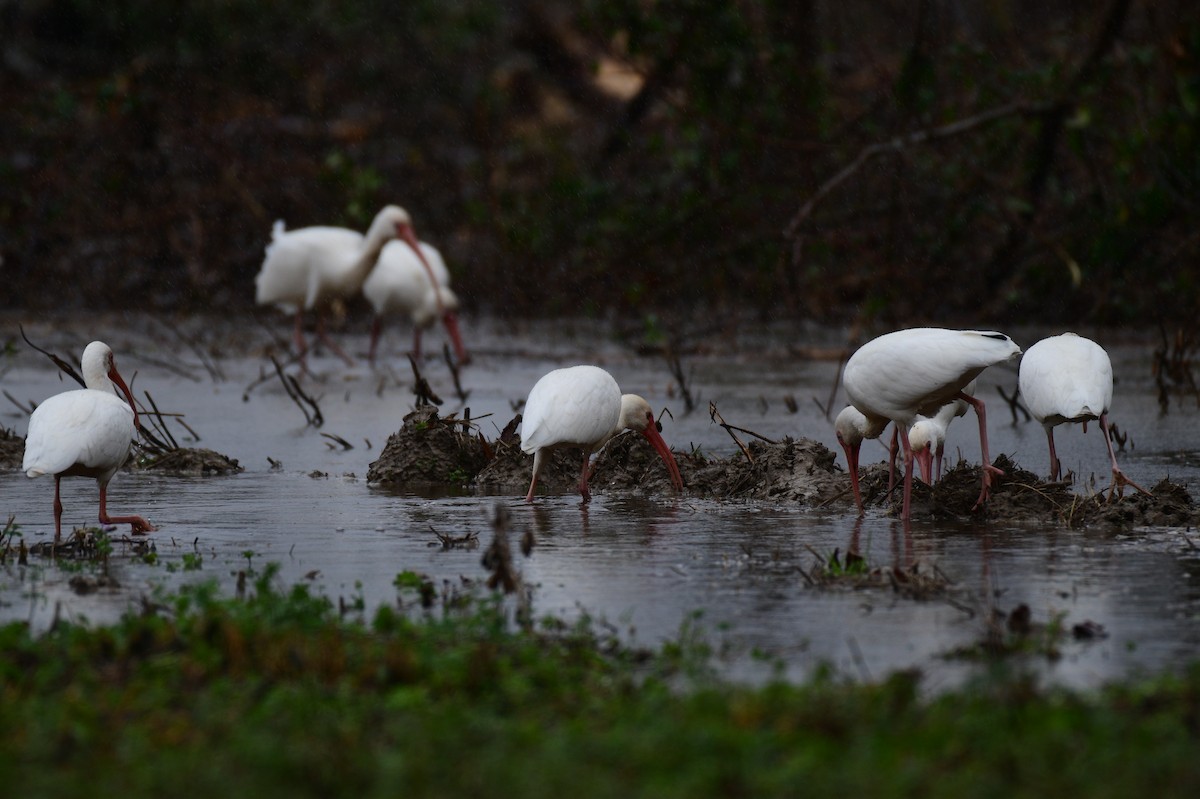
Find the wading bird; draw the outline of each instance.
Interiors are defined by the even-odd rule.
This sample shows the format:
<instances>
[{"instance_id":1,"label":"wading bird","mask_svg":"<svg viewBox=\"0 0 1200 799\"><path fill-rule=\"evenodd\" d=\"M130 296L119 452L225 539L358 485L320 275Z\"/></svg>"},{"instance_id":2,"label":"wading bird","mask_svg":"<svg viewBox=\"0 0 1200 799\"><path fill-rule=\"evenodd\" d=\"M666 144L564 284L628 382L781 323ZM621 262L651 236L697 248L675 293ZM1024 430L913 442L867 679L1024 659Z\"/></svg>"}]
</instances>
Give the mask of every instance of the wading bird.
<instances>
[{"instance_id":1,"label":"wading bird","mask_svg":"<svg viewBox=\"0 0 1200 799\"><path fill-rule=\"evenodd\" d=\"M615 436L627 429L637 431L646 437L662 459L677 490L682 490L682 479L672 454L659 433L650 406L642 397L631 394L622 395L614 377L597 366L582 365L551 371L538 380L530 392L524 408L522 427L522 451L534 455L533 473L526 501L532 502L539 474L549 451L560 448L582 448L583 458L579 489L585 502L591 498L588 488L589 456Z\"/></svg>"},{"instance_id":2,"label":"wading bird","mask_svg":"<svg viewBox=\"0 0 1200 799\"><path fill-rule=\"evenodd\" d=\"M418 241L407 211L389 204L377 214L365 235L345 228L322 226L309 227L286 231L282 221L276 221L272 231L272 241L266 248L264 261L256 279L256 303L262 305L273 304L285 311L295 313L295 341L302 365L308 350L303 333L303 313L307 310L315 312L317 337L350 365L353 360L326 335L324 315L335 300L352 298L361 291L364 281L375 266L385 244L392 239L400 238L420 257ZM436 286L438 282L431 269L422 259L431 283Z\"/></svg>"},{"instance_id":3,"label":"wading bird","mask_svg":"<svg viewBox=\"0 0 1200 799\"><path fill-rule=\"evenodd\" d=\"M462 342L457 319L458 298L450 288L450 275L440 252L425 242L419 242L420 257L407 243L392 241L384 246L376 265L363 283L362 292L374 310L368 358L373 365L384 316L393 313L410 315L413 326L413 358L420 360L422 331L441 319L451 340L457 361L467 363L469 359ZM436 284L430 281L430 271L436 279Z\"/></svg>"},{"instance_id":4,"label":"wading bird","mask_svg":"<svg viewBox=\"0 0 1200 799\"><path fill-rule=\"evenodd\" d=\"M86 347L80 364L86 388L64 392L50 397L38 406L30 417L22 468L30 478L49 474L55 477L54 517L57 542L61 535L62 504L60 498L60 482L63 477L90 477L97 481L99 488L99 521L104 524L130 524L134 535L155 530L147 520L138 516L109 516L106 507L106 485L126 460L138 427L138 417L130 390L116 369L112 350L104 343L96 341ZM113 393L114 384L126 397L122 399Z\"/></svg>"},{"instance_id":5,"label":"wading bird","mask_svg":"<svg viewBox=\"0 0 1200 799\"><path fill-rule=\"evenodd\" d=\"M961 399L955 399L941 407L933 417L919 416L910 429L909 434L910 445L914 454L914 460L918 463L924 482L931 485L941 479L945 440L950 423L956 418L965 415L969 404ZM975 380L963 388L963 393L972 396L975 392ZM936 473L933 467L936 459Z\"/></svg>"},{"instance_id":6,"label":"wading bird","mask_svg":"<svg viewBox=\"0 0 1200 799\"><path fill-rule=\"evenodd\" d=\"M1105 350L1092 340L1070 333L1044 339L1029 347L1020 364L1018 381L1019 393L1032 416L1043 425L1047 435L1050 457L1050 480L1059 480L1061 466L1055 450L1054 427L1066 423L1081 423L1086 434L1088 420L1098 420L1110 459L1113 477L1112 489L1119 492L1125 484L1145 493L1149 493L1128 479L1118 466L1110 439L1107 417L1113 394L1113 382L1111 362Z\"/></svg>"},{"instance_id":7,"label":"wading bird","mask_svg":"<svg viewBox=\"0 0 1200 799\"><path fill-rule=\"evenodd\" d=\"M982 488L976 507L982 505L988 497L992 474L1001 472L991 465L988 451L984 402L961 391L987 367L1016 357L1022 350L1007 336L999 332L950 330L938 328L916 328L885 334L863 345L848 360L843 373L843 383L852 405L860 411L873 427L880 429L890 420L896 424L905 459L905 481L902 519L910 518L913 454L907 432L918 416L934 416L945 403L961 398L975 408L979 421L983 467ZM856 492L855 498L860 512L863 508L860 494ZM856 474L851 485L857 489Z\"/></svg>"}]
</instances>

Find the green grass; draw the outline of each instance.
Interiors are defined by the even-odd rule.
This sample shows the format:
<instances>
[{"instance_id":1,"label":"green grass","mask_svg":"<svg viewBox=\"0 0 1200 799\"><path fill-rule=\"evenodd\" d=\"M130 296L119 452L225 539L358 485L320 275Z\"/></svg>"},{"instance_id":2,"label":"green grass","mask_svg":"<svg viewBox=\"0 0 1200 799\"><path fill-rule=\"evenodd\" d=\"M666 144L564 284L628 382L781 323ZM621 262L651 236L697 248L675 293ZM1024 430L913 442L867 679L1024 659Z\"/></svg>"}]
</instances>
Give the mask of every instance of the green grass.
<instances>
[{"instance_id":1,"label":"green grass","mask_svg":"<svg viewBox=\"0 0 1200 799\"><path fill-rule=\"evenodd\" d=\"M274 570L267 568L240 600L221 597L211 585L191 588L115 625L93 629L65 624L35 637L21 623L0 627L0 785L9 796L330 796L683 797L712 796L1196 796L1200 783L1200 669L1087 693L1039 689L1023 678L995 678L931 699L921 696L916 678L902 673L873 685L851 684L826 674L800 685L734 686L711 675L705 647L689 634L653 652L625 648L589 624L544 623L536 630L514 630L500 605L484 596L458 610L410 617L384 607L369 621L346 621L331 602L301 587L273 589Z\"/></svg>"}]
</instances>

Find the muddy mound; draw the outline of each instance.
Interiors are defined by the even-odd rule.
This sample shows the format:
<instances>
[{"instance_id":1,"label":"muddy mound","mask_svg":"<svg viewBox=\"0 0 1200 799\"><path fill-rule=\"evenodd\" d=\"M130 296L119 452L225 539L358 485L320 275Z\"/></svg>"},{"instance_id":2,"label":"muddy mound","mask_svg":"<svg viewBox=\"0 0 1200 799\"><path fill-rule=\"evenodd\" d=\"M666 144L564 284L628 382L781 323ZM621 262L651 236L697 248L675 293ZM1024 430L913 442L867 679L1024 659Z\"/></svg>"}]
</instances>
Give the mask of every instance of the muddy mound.
<instances>
[{"instance_id":1,"label":"muddy mound","mask_svg":"<svg viewBox=\"0 0 1200 799\"><path fill-rule=\"evenodd\" d=\"M507 440L502 439L493 443L493 457L475 477L475 484L489 489L516 493L526 491L532 475L533 457L521 451L519 435L513 434ZM576 489L581 469L583 451L576 449L566 449L550 452L546 458L538 483L540 491L551 493L565 493Z\"/></svg>"},{"instance_id":2,"label":"muddy mound","mask_svg":"<svg viewBox=\"0 0 1200 799\"><path fill-rule=\"evenodd\" d=\"M215 476L233 474L245 471L236 460L207 448L177 448L160 454L146 455L130 461L130 468L142 471L150 471L179 476Z\"/></svg>"},{"instance_id":3,"label":"muddy mound","mask_svg":"<svg viewBox=\"0 0 1200 799\"><path fill-rule=\"evenodd\" d=\"M940 482L931 487L919 481L914 482L912 497L912 518L972 518L1019 523L1040 523L1054 526L1130 528L1138 526L1184 526L1196 524L1200 516L1187 489L1164 479L1147 495L1127 487L1123 497L1100 493L1085 495L1076 493L1068 483L1043 481L1035 474L1021 467L1005 455L1001 455L993 463L1006 473L993 483L988 502L980 511L973 510L980 491L980 470L977 465L960 463L948 471ZM901 491L898 486L891 500L893 511L898 514L902 503Z\"/></svg>"},{"instance_id":4,"label":"muddy mound","mask_svg":"<svg viewBox=\"0 0 1200 799\"><path fill-rule=\"evenodd\" d=\"M379 458L368 466L367 479L369 483L385 485L399 485L416 482L460 485L468 483L487 463L489 445L460 420L440 418L435 407L425 406L405 415L402 429L390 436Z\"/></svg>"},{"instance_id":5,"label":"muddy mound","mask_svg":"<svg viewBox=\"0 0 1200 799\"><path fill-rule=\"evenodd\" d=\"M0 469L15 469L20 467L23 459L24 447L24 438L0 425Z\"/></svg>"},{"instance_id":6,"label":"muddy mound","mask_svg":"<svg viewBox=\"0 0 1200 799\"><path fill-rule=\"evenodd\" d=\"M752 462L740 451L724 459L707 461L690 469L690 476L685 472L685 485L694 493L717 498L766 499L814 504L824 504L844 494L853 502L848 476L835 466L836 455L824 445L812 440L787 438L777 443L754 441L747 446Z\"/></svg>"}]
</instances>

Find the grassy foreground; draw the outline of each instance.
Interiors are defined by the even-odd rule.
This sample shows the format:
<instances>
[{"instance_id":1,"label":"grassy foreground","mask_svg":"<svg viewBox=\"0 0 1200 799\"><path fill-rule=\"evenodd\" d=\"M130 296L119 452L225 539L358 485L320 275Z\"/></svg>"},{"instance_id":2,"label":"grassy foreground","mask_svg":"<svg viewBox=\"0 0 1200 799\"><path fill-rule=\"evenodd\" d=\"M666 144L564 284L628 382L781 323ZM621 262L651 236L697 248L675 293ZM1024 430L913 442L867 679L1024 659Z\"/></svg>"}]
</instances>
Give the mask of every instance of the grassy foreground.
<instances>
[{"instance_id":1,"label":"grassy foreground","mask_svg":"<svg viewBox=\"0 0 1200 799\"><path fill-rule=\"evenodd\" d=\"M269 569L245 599L221 598L210 585L188 590L143 614L97 630L67 625L35 637L20 623L0 628L0 785L8 796L354 796L666 797L729 796L1200 796L1200 666L1185 674L1083 694L1037 689L1022 681L992 681L931 700L919 697L915 680L900 674L876 685L852 685L824 677L803 685L734 686L704 674L704 649L684 641L647 653L621 648L591 627L514 632L496 605L480 600L464 610L416 620L384 607L370 623L345 622L333 604L303 588L275 590Z\"/></svg>"}]
</instances>

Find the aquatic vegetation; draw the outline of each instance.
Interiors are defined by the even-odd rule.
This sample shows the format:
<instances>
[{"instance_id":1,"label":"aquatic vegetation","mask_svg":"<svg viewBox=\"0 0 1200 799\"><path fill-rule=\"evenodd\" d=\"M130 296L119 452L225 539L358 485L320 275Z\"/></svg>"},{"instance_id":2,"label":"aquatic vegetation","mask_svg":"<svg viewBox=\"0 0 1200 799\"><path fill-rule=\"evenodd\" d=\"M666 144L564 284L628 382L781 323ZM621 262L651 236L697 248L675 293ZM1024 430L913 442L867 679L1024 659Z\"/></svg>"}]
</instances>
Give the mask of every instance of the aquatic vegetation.
<instances>
[{"instance_id":1,"label":"aquatic vegetation","mask_svg":"<svg viewBox=\"0 0 1200 799\"><path fill-rule=\"evenodd\" d=\"M1200 668L1085 694L1043 689L1027 678L990 679L931 698L923 697L918 673L902 671L873 684L854 684L824 669L802 684L739 685L717 679L703 664L712 654L694 624L656 651L629 649L592 619L573 624L548 619L525 631L513 626L504 602L487 595L445 610L407 614L385 605L370 620L341 618L333 602L302 585L280 588L274 568L266 567L240 600L221 597L211 582L157 598L111 627L92 629L63 622L40 637L18 622L0 627L0 780L13 795L227 796L230 792L298 796L560 796L791 796L800 786L814 794L955 796L988 794L1123 795L1189 796L1200 787L1197 720L1200 715ZM396 584L408 590L422 578L401 573Z\"/></svg>"}]
</instances>

